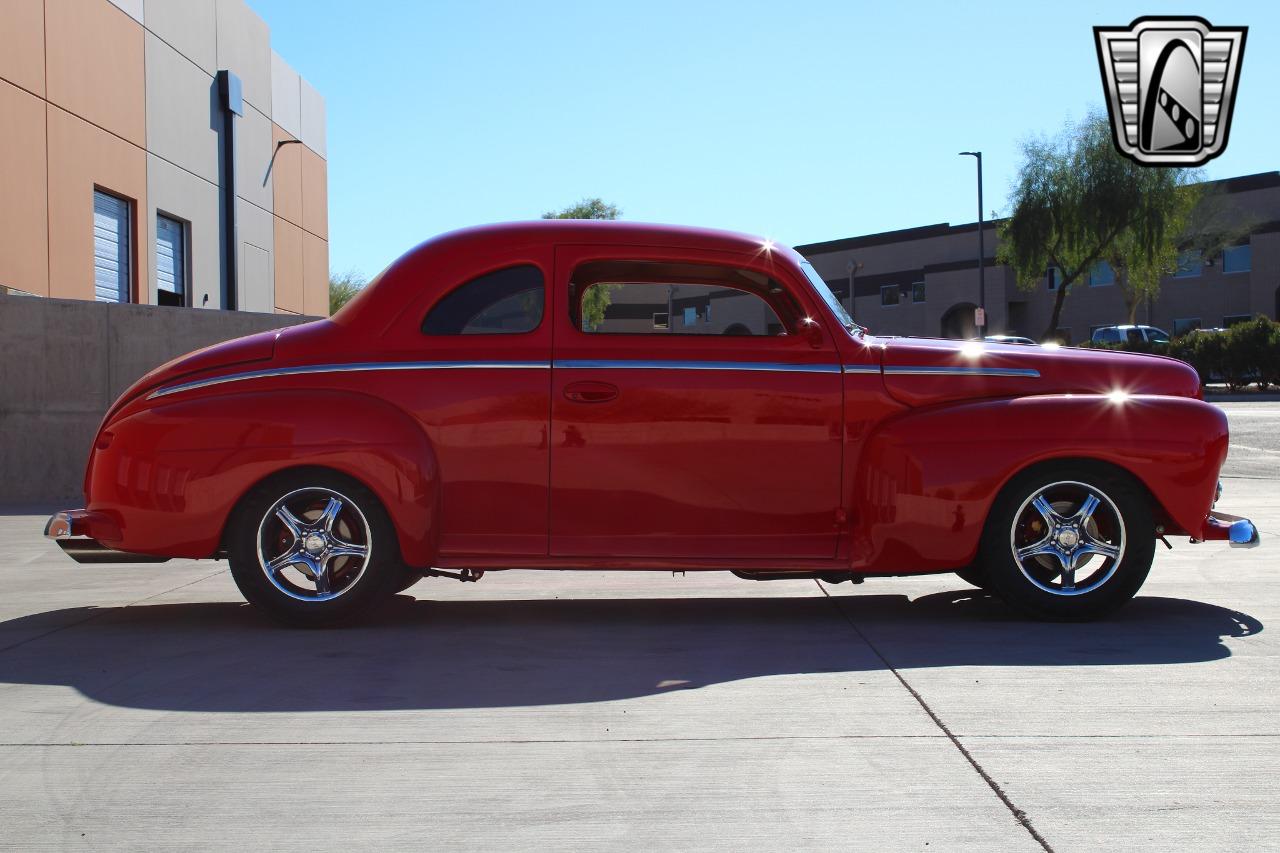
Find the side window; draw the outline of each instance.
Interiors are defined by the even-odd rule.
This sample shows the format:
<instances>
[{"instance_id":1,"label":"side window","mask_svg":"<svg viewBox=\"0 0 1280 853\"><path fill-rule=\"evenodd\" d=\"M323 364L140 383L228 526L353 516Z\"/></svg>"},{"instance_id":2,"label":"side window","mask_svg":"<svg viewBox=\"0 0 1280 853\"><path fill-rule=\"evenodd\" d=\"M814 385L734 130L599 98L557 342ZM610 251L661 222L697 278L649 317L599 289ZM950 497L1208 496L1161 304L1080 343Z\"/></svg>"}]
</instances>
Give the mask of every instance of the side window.
<instances>
[{"instance_id":1,"label":"side window","mask_svg":"<svg viewBox=\"0 0 1280 853\"><path fill-rule=\"evenodd\" d=\"M1126 330L1126 339L1128 343L1143 343L1145 339L1141 330L1137 328L1130 328Z\"/></svg>"},{"instance_id":2,"label":"side window","mask_svg":"<svg viewBox=\"0 0 1280 853\"><path fill-rule=\"evenodd\" d=\"M514 334L534 331L540 324L543 316L545 296L543 273L533 265L521 265L489 273L471 280L446 295L428 312L421 326L422 333L430 335Z\"/></svg>"},{"instance_id":3,"label":"side window","mask_svg":"<svg viewBox=\"0 0 1280 853\"><path fill-rule=\"evenodd\" d=\"M763 299L749 292L719 285L651 282L594 282L584 287L580 307L580 327L583 332L605 334L738 335L771 335L770 329L781 325L775 313Z\"/></svg>"},{"instance_id":4,"label":"side window","mask_svg":"<svg viewBox=\"0 0 1280 853\"><path fill-rule=\"evenodd\" d=\"M794 318L795 310L781 285L764 274L732 268L694 264L628 261L604 261L585 264L574 271L569 304L573 324L585 334L627 334L763 336L782 335L786 326L778 311Z\"/></svg>"}]
</instances>

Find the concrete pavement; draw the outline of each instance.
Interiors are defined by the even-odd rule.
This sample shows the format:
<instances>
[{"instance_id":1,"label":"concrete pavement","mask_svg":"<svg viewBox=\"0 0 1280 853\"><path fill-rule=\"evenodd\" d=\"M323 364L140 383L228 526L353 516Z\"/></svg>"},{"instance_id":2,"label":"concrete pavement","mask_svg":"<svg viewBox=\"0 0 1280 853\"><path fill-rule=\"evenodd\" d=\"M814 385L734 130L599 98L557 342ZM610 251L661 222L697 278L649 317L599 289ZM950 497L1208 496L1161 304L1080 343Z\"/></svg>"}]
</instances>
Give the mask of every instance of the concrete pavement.
<instances>
[{"instance_id":1,"label":"concrete pavement","mask_svg":"<svg viewBox=\"0 0 1280 853\"><path fill-rule=\"evenodd\" d=\"M1174 846L1201 851L1280 845L1280 718L1275 709L1280 680L1280 626L1278 466L1244 447L1280 448L1280 417L1234 413L1228 404L1234 434L1223 508L1252 516L1264 533L1264 547L1246 552L1212 544L1159 549L1151 578L1137 600L1110 620L1081 626L1028 622L951 576L823 587L808 581L754 583L719 574L491 573L477 585L427 579L357 627L323 632L278 629L244 606L220 562L93 568L75 566L39 536L39 514L0 516L0 847L9 849L250 848L581 849L1135 850Z\"/></svg>"}]
</instances>

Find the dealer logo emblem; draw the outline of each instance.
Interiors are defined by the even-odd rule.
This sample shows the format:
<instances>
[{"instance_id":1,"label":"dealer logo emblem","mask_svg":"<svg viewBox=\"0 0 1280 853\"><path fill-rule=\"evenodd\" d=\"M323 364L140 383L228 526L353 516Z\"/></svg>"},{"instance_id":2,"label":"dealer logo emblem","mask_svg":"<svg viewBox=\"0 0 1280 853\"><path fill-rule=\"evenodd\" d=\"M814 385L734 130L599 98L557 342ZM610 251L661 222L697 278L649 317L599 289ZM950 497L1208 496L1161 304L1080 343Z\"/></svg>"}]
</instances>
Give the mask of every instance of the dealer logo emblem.
<instances>
[{"instance_id":1,"label":"dealer logo emblem","mask_svg":"<svg viewBox=\"0 0 1280 853\"><path fill-rule=\"evenodd\" d=\"M1248 27L1214 27L1202 18L1145 17L1135 20L1129 28L1094 27L1097 49L1115 144L1120 153L1143 165L1199 167L1225 150Z\"/></svg>"}]
</instances>

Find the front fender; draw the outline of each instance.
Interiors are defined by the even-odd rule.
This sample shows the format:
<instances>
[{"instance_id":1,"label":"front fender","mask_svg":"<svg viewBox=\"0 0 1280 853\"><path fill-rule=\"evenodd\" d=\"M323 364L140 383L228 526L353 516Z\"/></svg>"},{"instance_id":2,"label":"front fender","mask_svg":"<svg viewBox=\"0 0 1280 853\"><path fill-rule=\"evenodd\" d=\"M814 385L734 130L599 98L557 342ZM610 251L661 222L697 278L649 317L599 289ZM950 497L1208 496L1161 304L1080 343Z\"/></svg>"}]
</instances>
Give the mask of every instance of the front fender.
<instances>
[{"instance_id":1,"label":"front fender","mask_svg":"<svg viewBox=\"0 0 1280 853\"><path fill-rule=\"evenodd\" d=\"M87 479L88 509L106 514L119 524L121 540L105 543L121 550L175 557L207 558L219 549L226 520L241 497L259 481L281 470L303 466L320 466L335 469L362 482L380 498L397 529L403 558L413 566L429 566L437 554L440 479L435 454L425 433L408 414L382 399L356 392L325 390L224 393L154 405L107 425L99 436Z\"/></svg>"},{"instance_id":2,"label":"front fender","mask_svg":"<svg viewBox=\"0 0 1280 853\"><path fill-rule=\"evenodd\" d=\"M1190 398L1140 395L1120 399L1104 395L1052 395L960 403L908 411L883 423L870 437L862 453L854 483L853 556L855 567L874 573L906 573L944 570L967 565L975 558L985 520L998 493L1011 478L1030 465L1054 459L1092 459L1114 464L1138 478L1153 496L1169 533L1200 531L1212 503L1218 474L1227 452L1228 436L1225 414L1213 406Z\"/></svg>"}]
</instances>

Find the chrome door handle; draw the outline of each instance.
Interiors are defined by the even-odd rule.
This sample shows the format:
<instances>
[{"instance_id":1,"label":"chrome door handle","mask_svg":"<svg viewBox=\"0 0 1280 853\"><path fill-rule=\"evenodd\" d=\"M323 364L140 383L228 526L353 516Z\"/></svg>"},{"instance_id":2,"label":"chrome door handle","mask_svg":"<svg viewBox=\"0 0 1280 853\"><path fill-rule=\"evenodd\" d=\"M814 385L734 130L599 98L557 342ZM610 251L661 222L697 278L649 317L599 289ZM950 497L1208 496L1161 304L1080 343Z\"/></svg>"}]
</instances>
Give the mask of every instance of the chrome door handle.
<instances>
[{"instance_id":1,"label":"chrome door handle","mask_svg":"<svg viewBox=\"0 0 1280 853\"><path fill-rule=\"evenodd\" d=\"M567 384L563 392L565 397L572 402L585 403L599 403L612 401L618 397L619 389L612 384L595 381L578 381Z\"/></svg>"}]
</instances>

